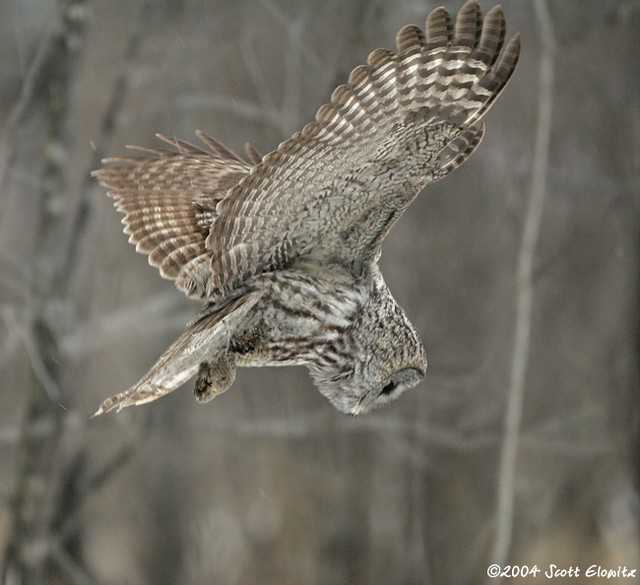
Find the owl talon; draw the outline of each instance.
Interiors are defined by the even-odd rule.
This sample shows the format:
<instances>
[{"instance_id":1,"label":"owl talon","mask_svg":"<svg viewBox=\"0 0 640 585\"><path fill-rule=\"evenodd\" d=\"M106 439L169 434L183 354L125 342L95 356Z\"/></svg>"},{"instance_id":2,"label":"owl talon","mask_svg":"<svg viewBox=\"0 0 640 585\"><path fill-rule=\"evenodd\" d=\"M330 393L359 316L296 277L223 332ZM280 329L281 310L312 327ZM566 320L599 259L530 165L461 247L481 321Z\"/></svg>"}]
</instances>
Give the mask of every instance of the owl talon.
<instances>
[{"instance_id":1,"label":"owl talon","mask_svg":"<svg viewBox=\"0 0 640 585\"><path fill-rule=\"evenodd\" d=\"M235 379L235 358L230 354L224 354L217 362L202 362L199 367L198 374L194 390L194 394L198 402L203 403L208 402L218 395L226 391L233 383Z\"/></svg>"}]
</instances>

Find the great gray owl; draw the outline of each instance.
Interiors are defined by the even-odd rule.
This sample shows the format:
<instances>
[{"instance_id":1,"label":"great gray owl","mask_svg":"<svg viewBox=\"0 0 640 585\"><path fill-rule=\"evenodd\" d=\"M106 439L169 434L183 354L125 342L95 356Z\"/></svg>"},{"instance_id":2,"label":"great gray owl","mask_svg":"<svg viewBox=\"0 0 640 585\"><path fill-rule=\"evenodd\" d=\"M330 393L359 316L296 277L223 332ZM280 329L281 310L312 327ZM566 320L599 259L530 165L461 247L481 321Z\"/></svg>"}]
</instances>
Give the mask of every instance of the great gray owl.
<instances>
[{"instance_id":1,"label":"great gray owl","mask_svg":"<svg viewBox=\"0 0 640 585\"><path fill-rule=\"evenodd\" d=\"M477 1L470 0L461 9L454 26L445 8L434 9L426 20L426 34L415 25L404 26L397 35L397 52L380 48L369 54L368 63L353 70L347 83L338 87L313 121L263 158L247 146L248 163L204 133L197 134L206 149L161 135L157 136L175 148L142 149L148 156L106 159L106 167L94 172L124 215L125 230L138 251L149 254L149 262L190 297L207 302L202 312L137 384L103 402L96 413L155 400L197 375L195 395L204 402L231 387L237 366L306 365L320 391L342 412L358 414L391 401L424 378L427 365L423 346L410 322L389 292L377 267L382 241L404 210L427 184L442 178L465 161L480 143L484 126L481 119L510 78L519 56L519 36L513 37L503 50L505 24L501 7L494 7L483 21Z\"/></svg>"}]
</instances>

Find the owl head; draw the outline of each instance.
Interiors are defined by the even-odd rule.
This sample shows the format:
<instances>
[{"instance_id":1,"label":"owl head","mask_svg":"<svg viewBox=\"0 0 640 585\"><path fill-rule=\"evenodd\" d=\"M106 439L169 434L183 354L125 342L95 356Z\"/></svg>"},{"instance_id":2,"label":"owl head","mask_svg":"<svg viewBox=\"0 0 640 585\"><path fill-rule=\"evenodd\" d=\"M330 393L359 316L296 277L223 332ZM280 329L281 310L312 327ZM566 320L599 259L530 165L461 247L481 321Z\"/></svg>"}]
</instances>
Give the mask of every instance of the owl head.
<instances>
[{"instance_id":1,"label":"owl head","mask_svg":"<svg viewBox=\"0 0 640 585\"><path fill-rule=\"evenodd\" d=\"M418 384L426 374L427 364L424 348L415 330L402 309L393 298L380 273L375 269L376 273L371 280L364 300L353 315L352 325L338 342L340 349L341 363L328 365L324 363L311 365L309 369L319 390L342 412L354 415L365 413L396 400L406 390Z\"/></svg>"}]
</instances>

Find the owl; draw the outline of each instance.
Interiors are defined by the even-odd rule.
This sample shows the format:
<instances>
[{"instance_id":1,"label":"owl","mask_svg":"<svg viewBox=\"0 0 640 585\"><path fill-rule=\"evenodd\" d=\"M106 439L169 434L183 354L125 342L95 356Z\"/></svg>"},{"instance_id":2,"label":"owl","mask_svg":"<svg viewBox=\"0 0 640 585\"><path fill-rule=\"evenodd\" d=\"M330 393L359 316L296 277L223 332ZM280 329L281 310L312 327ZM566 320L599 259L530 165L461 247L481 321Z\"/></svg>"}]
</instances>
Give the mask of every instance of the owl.
<instances>
[{"instance_id":1,"label":"owl","mask_svg":"<svg viewBox=\"0 0 640 585\"><path fill-rule=\"evenodd\" d=\"M382 240L425 185L440 179L462 164L478 146L484 131L483 117L512 75L520 53L518 34L503 47L506 23L499 5L488 12L483 22L477 1L469 0L461 9L454 24L444 7L428 15L424 31L410 24L397 33L397 51L378 49L369 54L367 64L355 68L344 85L339 86L310 123L263 157L247 144L245 160L206 134L197 131L201 146L157 134L170 148L145 148L142 156L105 159L105 167L93 172L124 215L123 222L131 244L189 297L204 302L203 310L141 380L126 391L104 400L96 414L151 401L176 389L195 376L195 398L204 403L232 386L237 366L306 365L319 391L339 410L356 416L392 401L424 378L427 366L424 348L416 331L387 288L378 267Z\"/></svg>"}]
</instances>

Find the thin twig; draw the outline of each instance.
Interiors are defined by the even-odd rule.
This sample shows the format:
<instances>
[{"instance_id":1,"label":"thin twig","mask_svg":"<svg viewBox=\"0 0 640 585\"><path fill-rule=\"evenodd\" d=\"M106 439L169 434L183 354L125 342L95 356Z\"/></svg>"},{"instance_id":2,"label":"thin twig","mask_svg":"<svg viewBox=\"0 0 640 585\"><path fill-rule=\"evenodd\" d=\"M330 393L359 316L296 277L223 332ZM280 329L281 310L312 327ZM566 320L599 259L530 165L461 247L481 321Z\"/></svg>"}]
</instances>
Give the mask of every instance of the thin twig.
<instances>
[{"instance_id":1,"label":"thin twig","mask_svg":"<svg viewBox=\"0 0 640 585\"><path fill-rule=\"evenodd\" d=\"M91 176L90 171L99 167L106 148L113 134L117 128L117 118L122 109L122 105L129 91L137 63L141 46L151 19L155 4L149 0L146 0L140 10L136 25L129 39L124 53L122 69L113 86L111 95L102 121L102 125L99 133L93 141L94 151L90 161L89 169L84 174L84 179L81 186L82 197L70 225L70 236L66 244L65 262L60 271L64 278L65 286L69 286L72 280L73 271L78 261L78 255L82 247L81 243L87 227L90 207L88 197L92 186L96 185L95 179Z\"/></svg>"},{"instance_id":2,"label":"thin twig","mask_svg":"<svg viewBox=\"0 0 640 585\"><path fill-rule=\"evenodd\" d=\"M7 171L9 167L9 160L13 151L11 147L12 137L26 111L27 107L31 104L36 86L49 57L49 53L53 37L60 34L60 20L59 15L50 20L50 24L46 32L42 35L34 56L23 78L20 95L11 109L7 118L0 132L0 185L3 185L7 177Z\"/></svg>"},{"instance_id":3,"label":"thin twig","mask_svg":"<svg viewBox=\"0 0 640 585\"><path fill-rule=\"evenodd\" d=\"M241 40L240 47L241 55L256 91L258 98L263 105L266 111L279 111L272 96L267 79L257 58L253 45L252 32L244 28L241 34Z\"/></svg>"},{"instance_id":4,"label":"thin twig","mask_svg":"<svg viewBox=\"0 0 640 585\"><path fill-rule=\"evenodd\" d=\"M79 564L78 560L73 558L67 551L62 544L54 540L51 548L50 555L57 563L74 585L95 585L97 582L89 573L87 569Z\"/></svg>"},{"instance_id":5,"label":"thin twig","mask_svg":"<svg viewBox=\"0 0 640 585\"><path fill-rule=\"evenodd\" d=\"M193 311L180 311L181 305L181 299L172 292L156 294L140 302L114 310L84 322L80 322L61 339L60 346L64 355L75 359L79 359L110 343L132 329L144 331L146 336L152 336L178 329L184 325L193 318Z\"/></svg>"},{"instance_id":6,"label":"thin twig","mask_svg":"<svg viewBox=\"0 0 640 585\"><path fill-rule=\"evenodd\" d=\"M553 65L555 50L553 26L545 0L535 0L534 4L542 45L539 74L537 123L530 194L517 266L516 297L517 312L513 358L505 419L505 426L498 479L497 498L497 523L492 562L503 566L508 556L512 542L517 463L527 369L529 356L533 305L533 279L535 252L541 226L544 204L550 142L553 93Z\"/></svg>"},{"instance_id":7,"label":"thin twig","mask_svg":"<svg viewBox=\"0 0 640 585\"><path fill-rule=\"evenodd\" d=\"M11 307L4 307L1 313L7 329L20 341L25 350L30 361L32 372L43 388L51 402L57 402L61 397L61 390L54 376L51 374L34 338L34 328L32 323L24 324L20 323Z\"/></svg>"},{"instance_id":8,"label":"thin twig","mask_svg":"<svg viewBox=\"0 0 640 585\"><path fill-rule=\"evenodd\" d=\"M179 96L176 100L177 105L184 108L193 109L200 109L231 113L239 118L240 120L253 122L257 121L266 125L269 124L279 130L282 121L280 110L270 110L261 105L241 98L203 94L186 93Z\"/></svg>"}]
</instances>

